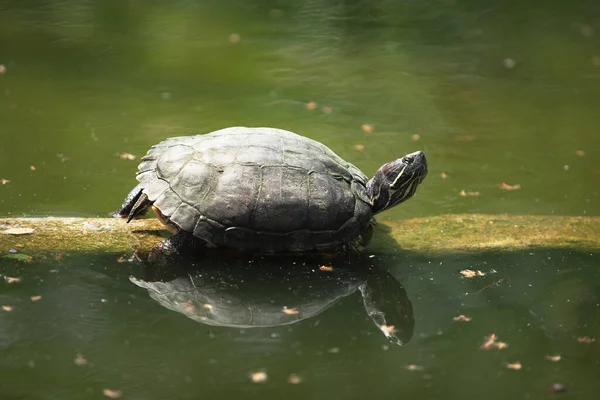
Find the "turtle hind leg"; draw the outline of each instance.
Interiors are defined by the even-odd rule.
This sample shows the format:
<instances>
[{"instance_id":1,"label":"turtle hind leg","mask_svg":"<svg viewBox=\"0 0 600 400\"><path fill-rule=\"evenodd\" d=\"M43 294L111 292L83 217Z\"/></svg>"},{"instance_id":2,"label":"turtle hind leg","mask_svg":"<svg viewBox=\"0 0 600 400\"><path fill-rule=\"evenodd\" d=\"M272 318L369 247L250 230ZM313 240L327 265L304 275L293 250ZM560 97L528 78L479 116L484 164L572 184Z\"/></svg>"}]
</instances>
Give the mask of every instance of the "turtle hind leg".
<instances>
[{"instance_id":1,"label":"turtle hind leg","mask_svg":"<svg viewBox=\"0 0 600 400\"><path fill-rule=\"evenodd\" d=\"M143 193L143 189L140 183L134 189L129 192L124 201L119 211L112 215L116 217L124 218L127 217L127 222L131 221L131 219L143 216L147 211L152 204L148 199L147 195Z\"/></svg>"},{"instance_id":2,"label":"turtle hind leg","mask_svg":"<svg viewBox=\"0 0 600 400\"><path fill-rule=\"evenodd\" d=\"M155 246L152 250L149 256L149 261L158 261L162 259L180 256L181 257L192 257L201 253L206 247L206 242L196 237L192 233L181 230L179 232L167 238Z\"/></svg>"}]
</instances>

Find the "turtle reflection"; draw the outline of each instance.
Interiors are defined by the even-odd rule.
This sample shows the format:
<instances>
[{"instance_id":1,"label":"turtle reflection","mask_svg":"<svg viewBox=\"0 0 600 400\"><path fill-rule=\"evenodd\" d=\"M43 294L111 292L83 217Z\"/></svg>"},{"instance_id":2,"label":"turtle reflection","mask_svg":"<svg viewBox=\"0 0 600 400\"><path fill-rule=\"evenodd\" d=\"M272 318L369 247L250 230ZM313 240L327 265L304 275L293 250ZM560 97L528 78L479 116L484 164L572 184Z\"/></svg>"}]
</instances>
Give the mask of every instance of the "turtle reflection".
<instances>
[{"instance_id":1,"label":"turtle reflection","mask_svg":"<svg viewBox=\"0 0 600 400\"><path fill-rule=\"evenodd\" d=\"M412 337L414 325L412 305L403 286L389 273L375 266L369 268L353 266L347 262L336 265L332 268L295 261L265 258L258 261L242 264L242 261L202 261L202 267L178 265L177 270L146 265L143 272L144 277L130 277L131 282L148 290L150 297L166 308L181 313L194 320L209 325L241 328L268 327L295 323L318 315L343 298L359 290L362 295L365 311L376 325L390 341L398 345L406 344Z\"/></svg>"}]
</instances>

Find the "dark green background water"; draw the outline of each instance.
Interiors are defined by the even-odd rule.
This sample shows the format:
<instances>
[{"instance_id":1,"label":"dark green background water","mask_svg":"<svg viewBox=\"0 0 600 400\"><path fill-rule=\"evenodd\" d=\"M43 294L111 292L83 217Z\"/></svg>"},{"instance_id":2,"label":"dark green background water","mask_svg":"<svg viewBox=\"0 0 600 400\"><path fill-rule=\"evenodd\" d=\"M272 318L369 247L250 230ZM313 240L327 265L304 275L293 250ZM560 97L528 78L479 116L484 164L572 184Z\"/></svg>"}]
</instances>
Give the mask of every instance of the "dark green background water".
<instances>
[{"instance_id":1,"label":"dark green background water","mask_svg":"<svg viewBox=\"0 0 600 400\"><path fill-rule=\"evenodd\" d=\"M0 155L0 178L11 181L0 186L0 216L105 216L116 209L134 182L135 165L150 145L170 136L201 133L232 125L283 127L321 141L370 175L383 163L419 148L427 153L431 172L413 200L382 215L381 219L473 212L523 214L600 215L600 184L600 4L596 1L307 1L5 1L0 2ZM577 337L600 337L599 254L548 248L509 254L484 254L433 258L394 250L372 261L400 279L413 303L416 321L414 338L404 347L391 347L366 316L358 292L314 319L279 328L257 329L210 328L161 307L127 279L134 265L116 263L115 257L66 257L61 261L25 264L0 260L0 274L23 277L19 284L0 283L0 304L12 304L13 311L0 313L0 399L61 399L102 398L102 388L121 389L126 399L217 398L399 398L549 398L553 382L567 385L566 398L596 398L600 373L598 343L581 344ZM492 331L510 347L486 352L478 347ZM463 280L457 272L467 267L498 271L481 279ZM263 368L270 378L263 384L252 384L247 374ZM507 370L506 363L519 360L524 365L521 371ZM520 190L502 191L500 183L521 184ZM84 367L72 363L78 352L89 360ZM304 378L297 386L286 382L292 372ZM459 313L473 317L470 323L452 322ZM561 362L546 361L548 354L562 354ZM121 152L139 157L134 161L119 159ZM479 192L479 196L460 197L460 191ZM408 371L409 363L421 366L421 371ZM363 132L362 124L372 125L373 133ZM29 301L32 295L44 296L38 303Z\"/></svg>"}]
</instances>

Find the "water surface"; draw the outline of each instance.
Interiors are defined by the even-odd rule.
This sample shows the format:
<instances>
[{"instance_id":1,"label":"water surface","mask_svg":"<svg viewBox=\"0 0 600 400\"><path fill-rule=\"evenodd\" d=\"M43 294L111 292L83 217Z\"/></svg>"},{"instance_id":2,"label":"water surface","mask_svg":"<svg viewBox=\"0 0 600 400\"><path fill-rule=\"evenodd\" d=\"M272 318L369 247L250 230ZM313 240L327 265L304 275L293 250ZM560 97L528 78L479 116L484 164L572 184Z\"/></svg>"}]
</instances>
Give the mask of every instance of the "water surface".
<instances>
[{"instance_id":1,"label":"water surface","mask_svg":"<svg viewBox=\"0 0 600 400\"><path fill-rule=\"evenodd\" d=\"M492 213L596 216L600 214L599 164L600 88L600 7L596 1L527 3L514 0L498 2L430 0L426 1L234 1L170 2L5 0L0 18L0 179L9 180L0 186L0 216L106 216L116 209L134 182L137 163L149 146L169 136L204 133L227 126L276 126L320 140L370 176L385 162L419 149L427 152L430 174L413 199L379 217L394 220L451 213ZM420 398L549 398L555 383L565 384L564 398L595 398L599 365L598 343L582 343L583 338L600 338L598 252L544 248L518 252L428 256L393 249L362 262L390 273L405 290L414 312L414 334L403 347L390 343L366 313L359 289L313 317L284 327L242 328L208 326L164 307L130 281L141 265L117 262L120 254L93 255L65 254L59 260L34 258L30 263L0 258L0 275L21 278L21 282L0 282L0 303L13 309L0 311L0 397L8 399L64 399L103 398L103 389L119 390L128 399L217 398L364 398L370 396ZM508 348L484 350L480 347L493 332ZM468 267L487 275L468 279L458 272ZM253 384L250 373L264 371L268 381ZM501 190L502 183L521 186L516 190ZM452 320L463 313L470 322ZM293 373L301 383L287 382ZM560 354L559 362L545 359Z\"/></svg>"}]
</instances>

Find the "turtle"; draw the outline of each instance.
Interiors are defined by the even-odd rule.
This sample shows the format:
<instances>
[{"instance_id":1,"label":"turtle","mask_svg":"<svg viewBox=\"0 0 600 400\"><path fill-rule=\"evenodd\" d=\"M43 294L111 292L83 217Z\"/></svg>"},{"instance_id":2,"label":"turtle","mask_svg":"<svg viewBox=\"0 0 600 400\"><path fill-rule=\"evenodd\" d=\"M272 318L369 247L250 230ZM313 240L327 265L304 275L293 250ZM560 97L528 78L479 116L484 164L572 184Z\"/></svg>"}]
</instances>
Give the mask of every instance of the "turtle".
<instances>
[{"instance_id":1,"label":"turtle","mask_svg":"<svg viewBox=\"0 0 600 400\"><path fill-rule=\"evenodd\" d=\"M132 283L147 290L150 297L164 307L205 325L242 329L251 328L267 328L295 324L323 313L344 298L359 292L362 298L364 310L378 329L395 345L405 345L412 337L415 323L412 304L404 287L392 274L369 260L369 266L347 260L331 263L324 267L313 262L297 263L293 259L265 258L249 263L244 258L208 257L199 266L189 262L178 263L176 268L164 268L146 263L128 278Z\"/></svg>"},{"instance_id":2,"label":"turtle","mask_svg":"<svg viewBox=\"0 0 600 400\"><path fill-rule=\"evenodd\" d=\"M173 235L159 243L153 251L170 254L178 254L201 247L222 247L268 254L324 253L341 249L365 247L370 240L375 215L411 198L427 174L427 161L423 151L413 152L381 166L370 180L356 166L344 160L322 143L286 130L264 127L231 127L204 134L168 138L150 148L139 164L136 177L139 183L129 193L115 216L131 220L142 216L151 208L159 219Z\"/></svg>"}]
</instances>

